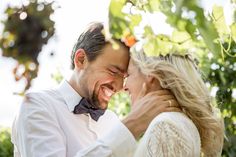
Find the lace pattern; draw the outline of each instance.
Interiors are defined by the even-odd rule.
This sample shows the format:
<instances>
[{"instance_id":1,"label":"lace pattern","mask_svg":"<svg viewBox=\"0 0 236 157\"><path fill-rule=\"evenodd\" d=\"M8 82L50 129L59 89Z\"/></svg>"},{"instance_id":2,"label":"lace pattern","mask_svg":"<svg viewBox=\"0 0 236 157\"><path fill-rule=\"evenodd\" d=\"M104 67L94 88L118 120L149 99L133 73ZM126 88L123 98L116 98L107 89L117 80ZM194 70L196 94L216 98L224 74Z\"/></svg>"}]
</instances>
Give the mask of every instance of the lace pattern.
<instances>
[{"instance_id":1,"label":"lace pattern","mask_svg":"<svg viewBox=\"0 0 236 157\"><path fill-rule=\"evenodd\" d=\"M158 116L152 121L147 130L143 138L140 142L135 154L135 157L200 157L200 137L196 127L191 120L184 115L180 113L165 113Z\"/></svg>"}]
</instances>

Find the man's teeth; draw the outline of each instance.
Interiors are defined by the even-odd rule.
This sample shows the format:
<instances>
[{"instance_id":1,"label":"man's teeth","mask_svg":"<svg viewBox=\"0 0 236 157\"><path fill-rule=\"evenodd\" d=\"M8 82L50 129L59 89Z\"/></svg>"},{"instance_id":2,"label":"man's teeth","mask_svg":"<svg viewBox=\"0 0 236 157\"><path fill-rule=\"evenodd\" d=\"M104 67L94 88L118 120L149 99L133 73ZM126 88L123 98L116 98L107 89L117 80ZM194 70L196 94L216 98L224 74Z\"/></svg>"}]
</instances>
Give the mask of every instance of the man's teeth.
<instances>
[{"instance_id":1,"label":"man's teeth","mask_svg":"<svg viewBox=\"0 0 236 157\"><path fill-rule=\"evenodd\" d=\"M106 89L104 89L104 92L106 96L111 97L114 92L110 90Z\"/></svg>"}]
</instances>

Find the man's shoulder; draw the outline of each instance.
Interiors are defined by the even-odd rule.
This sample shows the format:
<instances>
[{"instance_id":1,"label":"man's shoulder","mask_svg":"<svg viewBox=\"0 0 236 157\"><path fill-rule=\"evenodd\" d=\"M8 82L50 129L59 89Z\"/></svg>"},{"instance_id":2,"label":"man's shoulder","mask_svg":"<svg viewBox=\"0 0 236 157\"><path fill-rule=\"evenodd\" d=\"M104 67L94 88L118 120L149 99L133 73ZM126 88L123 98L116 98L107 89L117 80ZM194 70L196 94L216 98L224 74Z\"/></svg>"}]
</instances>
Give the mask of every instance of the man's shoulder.
<instances>
[{"instance_id":1,"label":"man's shoulder","mask_svg":"<svg viewBox=\"0 0 236 157\"><path fill-rule=\"evenodd\" d=\"M57 88L47 88L49 89L37 90L28 90L25 95L25 98L35 98L44 100L42 99L46 98L55 97L61 96L60 95L58 91Z\"/></svg>"},{"instance_id":2,"label":"man's shoulder","mask_svg":"<svg viewBox=\"0 0 236 157\"><path fill-rule=\"evenodd\" d=\"M46 89L44 90L33 90L27 91L25 95L22 103L22 107L27 107L25 108L31 107L35 107L39 106L42 107L47 105L48 107L48 104L52 104L52 102L60 99L60 95L57 91L56 89Z\"/></svg>"},{"instance_id":3,"label":"man's shoulder","mask_svg":"<svg viewBox=\"0 0 236 157\"><path fill-rule=\"evenodd\" d=\"M101 119L107 121L111 121L115 122L116 121L120 121L119 118L116 113L111 110L107 109L104 114L105 115L101 116Z\"/></svg>"},{"instance_id":4,"label":"man's shoulder","mask_svg":"<svg viewBox=\"0 0 236 157\"><path fill-rule=\"evenodd\" d=\"M110 116L118 118L116 117L118 117L116 113L109 109L106 109L104 116Z\"/></svg>"}]
</instances>

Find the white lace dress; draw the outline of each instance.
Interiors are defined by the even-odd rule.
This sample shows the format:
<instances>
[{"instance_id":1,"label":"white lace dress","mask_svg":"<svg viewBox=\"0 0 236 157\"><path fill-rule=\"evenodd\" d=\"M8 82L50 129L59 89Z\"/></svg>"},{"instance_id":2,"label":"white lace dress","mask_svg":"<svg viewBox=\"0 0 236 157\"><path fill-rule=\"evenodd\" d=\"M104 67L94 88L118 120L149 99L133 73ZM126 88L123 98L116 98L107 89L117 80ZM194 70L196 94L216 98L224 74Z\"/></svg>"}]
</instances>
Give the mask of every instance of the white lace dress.
<instances>
[{"instance_id":1,"label":"white lace dress","mask_svg":"<svg viewBox=\"0 0 236 157\"><path fill-rule=\"evenodd\" d=\"M140 142L137 149L135 153L135 157L200 157L201 148L199 132L194 124L187 116L182 113L176 112L166 112L159 115L152 121Z\"/></svg>"}]
</instances>

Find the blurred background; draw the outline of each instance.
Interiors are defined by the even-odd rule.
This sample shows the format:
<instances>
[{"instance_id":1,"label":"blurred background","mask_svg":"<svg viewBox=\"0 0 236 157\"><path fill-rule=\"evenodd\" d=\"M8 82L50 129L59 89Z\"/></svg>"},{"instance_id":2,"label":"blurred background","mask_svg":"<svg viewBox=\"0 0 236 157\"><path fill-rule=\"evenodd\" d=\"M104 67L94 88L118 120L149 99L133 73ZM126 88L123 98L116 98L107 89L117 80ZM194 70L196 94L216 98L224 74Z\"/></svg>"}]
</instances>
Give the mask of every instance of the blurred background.
<instances>
[{"instance_id":1,"label":"blurred background","mask_svg":"<svg viewBox=\"0 0 236 157\"><path fill-rule=\"evenodd\" d=\"M216 104L220 109L224 118L226 130L226 137L222 156L227 157L236 157L236 151L236 43L236 0L203 0L199 1L191 0L152 0L81 0L74 1L70 0L65 1L61 0L0 0L0 91L1 95L0 100L0 157L11 157L13 148L10 139L10 131L12 123L17 112L26 90L37 90L54 87L64 78L69 77L71 72L70 67L70 54L75 43L78 37L88 23L95 21L100 21L108 24L111 34L116 38L121 39L129 45L142 38L147 38L149 42L146 46L146 50L151 52L153 46L159 50L156 55L170 52L168 48L170 44L174 45L176 50L184 52L187 49L193 49L199 59L199 65L203 72L206 83ZM114 96L110 102L110 108L117 113L120 118L124 117L130 110L129 103L129 97L123 93L119 93Z\"/></svg>"}]
</instances>

